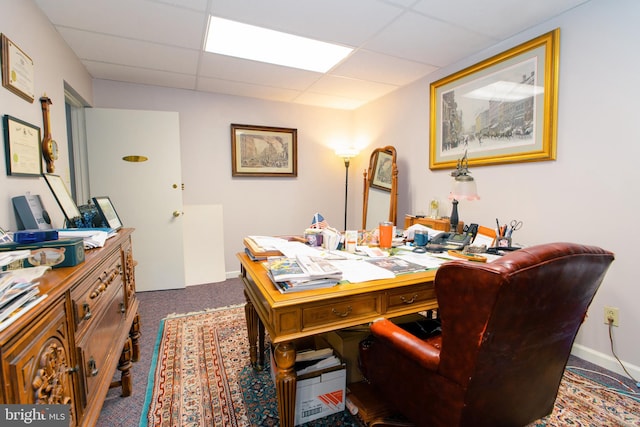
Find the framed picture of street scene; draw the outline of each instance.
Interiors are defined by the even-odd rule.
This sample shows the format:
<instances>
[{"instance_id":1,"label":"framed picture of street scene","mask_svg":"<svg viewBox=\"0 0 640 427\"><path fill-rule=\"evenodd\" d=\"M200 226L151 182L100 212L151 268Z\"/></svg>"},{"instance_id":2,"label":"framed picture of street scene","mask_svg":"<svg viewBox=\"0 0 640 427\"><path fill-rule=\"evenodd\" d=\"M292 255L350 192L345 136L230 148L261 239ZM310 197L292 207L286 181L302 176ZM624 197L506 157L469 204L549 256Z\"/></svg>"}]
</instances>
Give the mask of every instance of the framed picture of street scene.
<instances>
[{"instance_id":1,"label":"framed picture of street scene","mask_svg":"<svg viewBox=\"0 0 640 427\"><path fill-rule=\"evenodd\" d=\"M297 129L235 124L231 124L232 156L232 176L273 177L297 177Z\"/></svg>"},{"instance_id":2,"label":"framed picture of street scene","mask_svg":"<svg viewBox=\"0 0 640 427\"><path fill-rule=\"evenodd\" d=\"M559 61L559 28L432 83L430 87L430 169L456 168L457 160L467 154L469 165L477 166L508 163L555 160L556 153L557 106Z\"/></svg>"}]
</instances>

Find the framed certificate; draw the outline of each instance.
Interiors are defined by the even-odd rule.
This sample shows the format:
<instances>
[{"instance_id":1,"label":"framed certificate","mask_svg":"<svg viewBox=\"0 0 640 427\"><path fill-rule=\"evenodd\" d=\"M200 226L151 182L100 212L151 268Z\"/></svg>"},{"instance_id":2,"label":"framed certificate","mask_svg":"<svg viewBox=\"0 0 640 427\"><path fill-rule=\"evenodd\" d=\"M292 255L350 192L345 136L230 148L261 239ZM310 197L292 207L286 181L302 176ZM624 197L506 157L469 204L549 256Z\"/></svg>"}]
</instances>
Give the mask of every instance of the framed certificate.
<instances>
[{"instance_id":1,"label":"framed certificate","mask_svg":"<svg viewBox=\"0 0 640 427\"><path fill-rule=\"evenodd\" d=\"M26 100L32 103L35 97L34 90L34 64L32 59L8 38L4 34L0 34L2 54L2 85L9 90Z\"/></svg>"},{"instance_id":2,"label":"framed certificate","mask_svg":"<svg viewBox=\"0 0 640 427\"><path fill-rule=\"evenodd\" d=\"M11 116L5 115L3 119L5 142L5 152L7 171L7 175L36 176L40 176L42 172L40 133L40 128Z\"/></svg>"}]
</instances>

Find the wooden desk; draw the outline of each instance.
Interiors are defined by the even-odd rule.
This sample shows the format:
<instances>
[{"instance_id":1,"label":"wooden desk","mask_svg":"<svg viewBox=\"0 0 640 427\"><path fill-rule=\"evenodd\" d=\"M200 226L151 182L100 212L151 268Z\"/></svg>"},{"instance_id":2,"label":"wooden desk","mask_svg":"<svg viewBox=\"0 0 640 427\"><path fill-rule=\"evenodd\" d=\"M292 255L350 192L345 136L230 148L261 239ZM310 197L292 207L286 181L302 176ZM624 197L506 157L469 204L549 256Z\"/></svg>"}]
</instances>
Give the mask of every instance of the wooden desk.
<instances>
[{"instance_id":1,"label":"wooden desk","mask_svg":"<svg viewBox=\"0 0 640 427\"><path fill-rule=\"evenodd\" d=\"M435 270L400 276L396 278L359 283L338 285L334 287L289 294L281 294L271 281L262 263L253 261L244 253L237 253L241 266L241 275L244 285L244 292L247 302L245 309L247 324L251 363L257 369L264 368L264 334L266 330L275 346L274 358L278 368L276 387L280 425L284 427L294 427L296 387L296 376L294 365L296 352L293 340L317 334L370 322L380 317L395 317L437 308L434 286Z\"/></svg>"}]
</instances>

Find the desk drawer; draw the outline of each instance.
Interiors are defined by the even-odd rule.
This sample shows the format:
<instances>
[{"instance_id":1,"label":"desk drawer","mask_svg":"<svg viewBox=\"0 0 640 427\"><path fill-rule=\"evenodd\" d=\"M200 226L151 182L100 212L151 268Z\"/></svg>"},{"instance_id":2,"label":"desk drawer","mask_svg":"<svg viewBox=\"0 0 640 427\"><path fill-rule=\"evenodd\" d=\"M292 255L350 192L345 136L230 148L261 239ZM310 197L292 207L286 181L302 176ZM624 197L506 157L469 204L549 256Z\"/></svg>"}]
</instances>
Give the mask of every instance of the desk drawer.
<instances>
[{"instance_id":1,"label":"desk drawer","mask_svg":"<svg viewBox=\"0 0 640 427\"><path fill-rule=\"evenodd\" d=\"M76 336L81 336L92 322L94 317L98 315L105 306L113 297L117 291L122 292L123 277L122 258L119 250L113 253L101 266L94 271L75 288L71 292L71 297L73 309L73 314L76 330Z\"/></svg>"},{"instance_id":2,"label":"desk drawer","mask_svg":"<svg viewBox=\"0 0 640 427\"><path fill-rule=\"evenodd\" d=\"M85 406L96 393L96 389L102 381L106 381L106 375L110 381L113 374L114 360L119 359L122 348L115 348L114 344L123 333L129 333L121 327L125 317L124 293L123 286L116 286L114 297L108 303L104 309L91 325L86 334L78 343L78 355L81 368L83 382L83 402Z\"/></svg>"},{"instance_id":3,"label":"desk drawer","mask_svg":"<svg viewBox=\"0 0 640 427\"><path fill-rule=\"evenodd\" d=\"M303 330L312 329L316 327L332 324L338 324L342 322L349 322L360 317L366 317L380 314L380 303L379 296L374 294L342 300L326 304L310 306L303 308L302 319L303 317Z\"/></svg>"},{"instance_id":4,"label":"desk drawer","mask_svg":"<svg viewBox=\"0 0 640 427\"><path fill-rule=\"evenodd\" d=\"M421 284L396 290L391 290L386 293L386 301L387 312L405 310L410 306L415 305L419 305L426 302L435 302L435 288L433 283L428 283L426 284Z\"/></svg>"}]
</instances>

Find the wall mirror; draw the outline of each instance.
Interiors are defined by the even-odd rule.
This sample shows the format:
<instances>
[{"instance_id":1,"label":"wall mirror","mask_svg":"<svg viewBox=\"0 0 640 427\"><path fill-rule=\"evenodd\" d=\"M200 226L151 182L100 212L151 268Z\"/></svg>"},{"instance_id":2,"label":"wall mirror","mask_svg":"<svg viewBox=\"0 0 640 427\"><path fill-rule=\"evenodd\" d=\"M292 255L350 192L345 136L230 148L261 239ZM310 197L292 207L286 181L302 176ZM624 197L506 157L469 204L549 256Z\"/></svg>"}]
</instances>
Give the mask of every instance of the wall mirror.
<instances>
[{"instance_id":1,"label":"wall mirror","mask_svg":"<svg viewBox=\"0 0 640 427\"><path fill-rule=\"evenodd\" d=\"M363 229L371 229L377 227L380 222L385 221L390 221L396 224L397 216L397 178L396 151L393 146L386 146L386 147L375 149L371 155L368 169L364 171Z\"/></svg>"}]
</instances>

